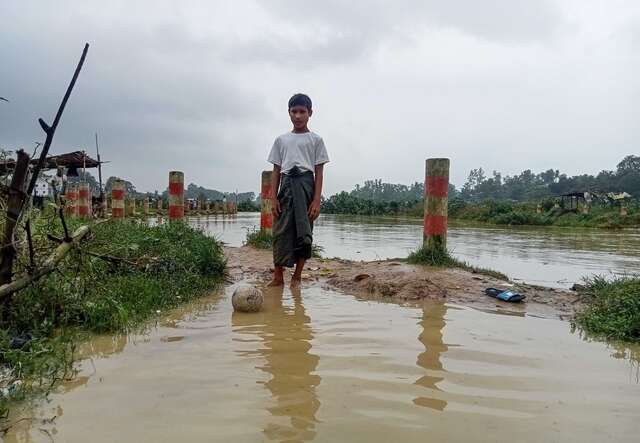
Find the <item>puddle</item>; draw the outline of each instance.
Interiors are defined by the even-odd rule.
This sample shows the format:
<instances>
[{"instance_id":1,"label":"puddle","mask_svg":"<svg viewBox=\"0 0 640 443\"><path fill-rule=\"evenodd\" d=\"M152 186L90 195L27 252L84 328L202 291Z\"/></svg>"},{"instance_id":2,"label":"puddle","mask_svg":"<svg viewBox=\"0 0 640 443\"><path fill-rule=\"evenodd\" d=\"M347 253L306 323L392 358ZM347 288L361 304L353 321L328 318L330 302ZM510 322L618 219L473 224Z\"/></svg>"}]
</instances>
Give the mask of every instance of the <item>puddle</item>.
<instances>
[{"instance_id":1,"label":"puddle","mask_svg":"<svg viewBox=\"0 0 640 443\"><path fill-rule=\"evenodd\" d=\"M587 342L570 332L567 322L479 311L445 304L407 306L359 299L317 287L305 288L301 294L273 291L266 293L266 311L255 314L234 314L230 306L231 286L224 293L173 312L147 334L97 337L83 346L82 352L92 358L83 362L81 375L33 410L24 411L21 417L37 417L17 424L3 440L7 442L261 442L339 442L511 441L524 442L556 441L569 442L636 441L640 429L640 389L637 359L640 348L614 348L598 342ZM41 421L56 416L51 423Z\"/></svg>"}]
</instances>

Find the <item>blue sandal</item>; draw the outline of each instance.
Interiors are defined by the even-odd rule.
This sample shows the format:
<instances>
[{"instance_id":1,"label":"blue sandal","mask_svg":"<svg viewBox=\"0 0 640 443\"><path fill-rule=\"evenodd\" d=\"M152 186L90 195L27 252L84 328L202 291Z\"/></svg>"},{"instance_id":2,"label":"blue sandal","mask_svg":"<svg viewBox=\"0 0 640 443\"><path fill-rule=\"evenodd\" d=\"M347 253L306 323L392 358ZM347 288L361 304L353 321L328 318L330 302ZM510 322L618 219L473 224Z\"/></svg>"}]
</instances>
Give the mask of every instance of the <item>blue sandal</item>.
<instances>
[{"instance_id":1,"label":"blue sandal","mask_svg":"<svg viewBox=\"0 0 640 443\"><path fill-rule=\"evenodd\" d=\"M493 288L485 288L485 294L496 299L507 302L520 302L527 298L523 295L513 291L509 290L504 290Z\"/></svg>"}]
</instances>

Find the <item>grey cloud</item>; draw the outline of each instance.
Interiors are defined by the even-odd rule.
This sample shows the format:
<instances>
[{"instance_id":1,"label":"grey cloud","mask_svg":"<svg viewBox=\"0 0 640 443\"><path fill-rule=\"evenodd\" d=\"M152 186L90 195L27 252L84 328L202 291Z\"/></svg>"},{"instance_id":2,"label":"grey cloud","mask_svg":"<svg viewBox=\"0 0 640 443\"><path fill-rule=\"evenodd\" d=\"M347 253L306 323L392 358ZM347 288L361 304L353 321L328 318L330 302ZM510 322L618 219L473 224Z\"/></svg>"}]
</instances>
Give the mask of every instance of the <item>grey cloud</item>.
<instances>
[{"instance_id":1,"label":"grey cloud","mask_svg":"<svg viewBox=\"0 0 640 443\"><path fill-rule=\"evenodd\" d=\"M421 178L424 157L445 154L453 159L452 177L460 185L471 168L500 169L506 174L526 168L558 167L569 172L590 171L613 166L624 155L637 148L640 134L633 118L638 112L637 50L639 13L632 1L614 8L592 7L589 1L437 1L433 0L292 2L275 0L225 4L210 2L44 2L28 1L3 4L4 24L0 31L0 95L12 102L0 102L0 147L29 147L43 136L36 118L52 119L85 40L92 44L87 62L54 141L54 153L84 147L93 150L93 131L99 130L105 158L111 159L106 174L122 175L148 191L165 186L167 170L183 167L189 181L220 189L257 190L267 151L276 134L287 131L286 98L298 89L310 93L318 106L311 126L324 136L333 159L327 170L326 191L330 194L373 176L406 183ZM606 35L625 35L614 40Z\"/></svg>"},{"instance_id":2,"label":"grey cloud","mask_svg":"<svg viewBox=\"0 0 640 443\"><path fill-rule=\"evenodd\" d=\"M275 0L262 4L264 10L270 14L276 28L281 26L282 32L271 35L257 37L249 42L238 43L228 55L230 59L276 63L296 64L303 68L305 64L310 68L315 63L348 63L355 62L369 54L391 37L412 44L416 34L426 29L449 29L490 41L507 44L545 42L556 36L565 21L560 11L553 2L546 0L535 1L521 0L488 0L473 2L462 0L441 1L437 0L415 1L411 0L352 2L337 0L326 0L322 2L297 3L293 8L289 0Z\"/></svg>"}]
</instances>

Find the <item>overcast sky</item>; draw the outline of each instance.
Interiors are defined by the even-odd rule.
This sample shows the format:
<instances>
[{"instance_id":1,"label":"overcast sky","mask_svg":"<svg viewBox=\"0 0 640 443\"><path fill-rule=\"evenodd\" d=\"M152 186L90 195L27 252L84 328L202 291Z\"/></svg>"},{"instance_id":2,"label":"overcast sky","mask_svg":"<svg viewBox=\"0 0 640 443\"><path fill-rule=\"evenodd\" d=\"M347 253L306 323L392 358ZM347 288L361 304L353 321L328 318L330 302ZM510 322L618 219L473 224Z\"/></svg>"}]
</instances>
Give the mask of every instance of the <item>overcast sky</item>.
<instances>
[{"instance_id":1,"label":"overcast sky","mask_svg":"<svg viewBox=\"0 0 640 443\"><path fill-rule=\"evenodd\" d=\"M274 137L291 129L285 103L294 92L307 92L315 103L310 128L324 137L332 162L326 167L325 196L375 177L402 184L422 180L426 157L451 157L451 181L460 187L473 167L513 174L529 167L536 171L556 167L569 174L612 169L623 156L640 152L640 0L502 0L238 1L1 1L0 6L0 94L11 102L0 101L0 148L31 150L35 141L44 140L37 118L51 122L85 42L91 45L86 62L54 140L52 154L85 148L94 153L94 131L99 131L103 159L111 161L104 173L133 181L141 192L166 188L169 169L184 170L186 182L226 191L256 191Z\"/></svg>"}]
</instances>

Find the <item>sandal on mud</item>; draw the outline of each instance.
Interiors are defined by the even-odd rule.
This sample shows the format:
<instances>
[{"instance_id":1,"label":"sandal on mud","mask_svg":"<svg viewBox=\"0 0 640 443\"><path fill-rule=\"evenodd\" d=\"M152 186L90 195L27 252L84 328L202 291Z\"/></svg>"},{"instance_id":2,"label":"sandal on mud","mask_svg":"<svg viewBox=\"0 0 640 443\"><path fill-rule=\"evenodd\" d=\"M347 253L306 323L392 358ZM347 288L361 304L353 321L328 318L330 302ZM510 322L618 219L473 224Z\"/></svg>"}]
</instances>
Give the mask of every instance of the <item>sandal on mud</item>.
<instances>
[{"instance_id":1,"label":"sandal on mud","mask_svg":"<svg viewBox=\"0 0 640 443\"><path fill-rule=\"evenodd\" d=\"M493 288L485 288L485 294L491 297L496 298L502 301L509 302L520 302L527 298L523 295L513 291L509 290L504 290Z\"/></svg>"}]
</instances>

